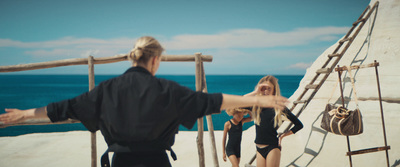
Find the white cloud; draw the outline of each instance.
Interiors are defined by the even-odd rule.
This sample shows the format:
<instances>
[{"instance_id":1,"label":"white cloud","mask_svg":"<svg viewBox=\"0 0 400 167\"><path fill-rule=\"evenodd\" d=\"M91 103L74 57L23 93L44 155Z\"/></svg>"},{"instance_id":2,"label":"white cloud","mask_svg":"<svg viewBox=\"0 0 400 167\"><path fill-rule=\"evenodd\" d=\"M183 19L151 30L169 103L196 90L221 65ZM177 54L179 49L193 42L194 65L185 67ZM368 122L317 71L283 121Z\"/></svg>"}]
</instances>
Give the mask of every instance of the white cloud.
<instances>
[{"instance_id":1,"label":"white cloud","mask_svg":"<svg viewBox=\"0 0 400 167\"><path fill-rule=\"evenodd\" d=\"M338 35L344 34L348 29L347 27L321 27L317 28L299 28L292 31L284 32L273 32L260 29L238 29L226 31L216 34L192 34L178 35L166 40L163 37L160 41L165 48L172 51L183 50L221 49L224 50L250 48L264 48L286 46L302 46L314 42L326 41L338 39ZM129 52L133 45L135 38L119 38L107 39L87 38L65 37L64 38L48 41L26 42L9 39L0 39L0 47L7 47L20 48L24 49L25 54L37 57L52 57L63 58L86 57L90 55L98 57L109 56Z\"/></svg>"},{"instance_id":2,"label":"white cloud","mask_svg":"<svg viewBox=\"0 0 400 167\"><path fill-rule=\"evenodd\" d=\"M108 56L114 56L114 55L128 52L133 45L135 39L127 38L117 38L106 40L102 39L90 38L85 38L65 37L60 39L47 41L31 42L24 42L8 39L0 39L0 47L8 47L19 48L24 49L25 54L39 58L53 57L54 58L56 57L61 59L66 58L86 57L90 55L99 57Z\"/></svg>"},{"instance_id":3,"label":"white cloud","mask_svg":"<svg viewBox=\"0 0 400 167\"><path fill-rule=\"evenodd\" d=\"M300 46L315 42L339 39L334 35L342 35L348 31L349 27L320 27L318 28L300 28L287 32L271 32L260 29L238 29L210 35L209 34L197 35L188 34L175 36L170 41L163 41L163 43L167 49L173 50L192 49L228 48L254 48L267 47L290 46Z\"/></svg>"},{"instance_id":4,"label":"white cloud","mask_svg":"<svg viewBox=\"0 0 400 167\"><path fill-rule=\"evenodd\" d=\"M288 68L293 69L305 69L309 68L312 64L314 62L307 63L302 62L294 64L293 64L288 67Z\"/></svg>"}]
</instances>

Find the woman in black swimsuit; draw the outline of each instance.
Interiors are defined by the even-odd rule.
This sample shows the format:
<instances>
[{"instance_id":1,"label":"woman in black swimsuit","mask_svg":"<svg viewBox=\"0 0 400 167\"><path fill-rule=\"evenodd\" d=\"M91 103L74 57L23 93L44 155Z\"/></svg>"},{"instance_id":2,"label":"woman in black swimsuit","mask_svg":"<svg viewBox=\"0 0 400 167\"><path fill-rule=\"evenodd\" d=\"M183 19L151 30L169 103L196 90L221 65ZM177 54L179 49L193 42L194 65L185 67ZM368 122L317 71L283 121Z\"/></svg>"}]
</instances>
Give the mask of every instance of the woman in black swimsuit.
<instances>
[{"instance_id":1,"label":"woman in black swimsuit","mask_svg":"<svg viewBox=\"0 0 400 167\"><path fill-rule=\"evenodd\" d=\"M256 127L256 137L255 141L257 149L257 167L279 167L281 154L281 142L283 138L287 136L295 133L304 127L301 122L295 115L294 116L288 108L281 109L277 108L268 108L257 106L253 106L252 111L254 116L254 120ZM256 90L244 96L266 96L271 95L280 96L280 90L279 86L278 81L275 77L271 76L265 76L257 83ZM277 130L284 120L289 120L295 125L288 132L284 133L278 137Z\"/></svg>"},{"instance_id":2,"label":"woman in black swimsuit","mask_svg":"<svg viewBox=\"0 0 400 167\"><path fill-rule=\"evenodd\" d=\"M233 167L238 167L240 162L241 153L241 148L242 130L243 132L242 126L244 123L252 121L251 113L250 116L251 117L243 118L243 116L251 111L244 109L234 108L236 109L228 109L225 111L229 114L227 115L233 116L233 118L225 123L222 143L223 149L223 160L226 161L226 157L228 157ZM228 143L225 148L227 133L229 136Z\"/></svg>"}]
</instances>

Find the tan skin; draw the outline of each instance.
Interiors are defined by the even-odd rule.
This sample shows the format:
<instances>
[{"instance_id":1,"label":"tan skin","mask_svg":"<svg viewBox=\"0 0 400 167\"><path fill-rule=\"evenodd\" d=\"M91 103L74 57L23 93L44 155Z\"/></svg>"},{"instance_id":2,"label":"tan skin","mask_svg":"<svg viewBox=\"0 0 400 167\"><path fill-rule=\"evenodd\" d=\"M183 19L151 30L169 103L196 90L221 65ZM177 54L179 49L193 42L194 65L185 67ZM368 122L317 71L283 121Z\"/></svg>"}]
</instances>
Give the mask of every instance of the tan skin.
<instances>
[{"instance_id":1,"label":"tan skin","mask_svg":"<svg viewBox=\"0 0 400 167\"><path fill-rule=\"evenodd\" d=\"M277 147L270 152L269 153L265 159L261 154L257 152L256 159L257 163L257 167L279 167L280 164L281 152ZM254 96L258 94L262 96L276 95L275 94L274 89L275 89L273 84L268 81L266 81L259 84L254 91L250 93L245 95L246 96ZM282 147L281 143L283 138L287 136L294 134L292 133L294 132L290 131L279 136L279 145L282 149ZM262 148L266 147L269 145L256 144L257 147Z\"/></svg>"},{"instance_id":2,"label":"tan skin","mask_svg":"<svg viewBox=\"0 0 400 167\"><path fill-rule=\"evenodd\" d=\"M252 118L250 114L250 117L244 118L245 113L241 112L235 112L231 121L233 124L237 125L241 122L242 124L252 121ZM223 159L226 163L227 160L226 151L225 152L227 134L231 127L231 124L228 120L224 125L223 139L222 142ZM239 159L236 155L232 155L228 157L231 163L232 163L232 167L239 167L240 160L240 156Z\"/></svg>"},{"instance_id":3,"label":"tan skin","mask_svg":"<svg viewBox=\"0 0 400 167\"><path fill-rule=\"evenodd\" d=\"M224 110L228 108L249 107L255 105L266 107L276 107L284 109L285 104L289 102L286 98L282 97L269 96L259 97L248 97L233 95L223 94L223 99L220 110ZM47 113L47 109L45 105L44 107L28 109L27 110L13 109L5 109L6 113L0 115L0 123L5 124L11 124L16 123L23 122L29 119L48 118ZM161 60L161 56L153 56L147 63L135 64L132 66L140 66L146 69L154 76L158 70L160 65Z\"/></svg>"}]
</instances>

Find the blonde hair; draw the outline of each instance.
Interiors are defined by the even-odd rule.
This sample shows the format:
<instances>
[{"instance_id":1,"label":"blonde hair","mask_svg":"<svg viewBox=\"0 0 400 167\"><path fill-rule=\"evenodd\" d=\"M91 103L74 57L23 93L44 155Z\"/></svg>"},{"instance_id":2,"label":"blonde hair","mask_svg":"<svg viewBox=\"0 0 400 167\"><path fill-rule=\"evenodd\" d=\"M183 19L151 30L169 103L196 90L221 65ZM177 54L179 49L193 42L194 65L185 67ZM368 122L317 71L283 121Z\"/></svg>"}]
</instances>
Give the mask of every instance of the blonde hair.
<instances>
[{"instance_id":1,"label":"blonde hair","mask_svg":"<svg viewBox=\"0 0 400 167\"><path fill-rule=\"evenodd\" d=\"M232 108L234 109L230 108L232 109L227 109L226 112L229 116L232 116L237 113L242 112L246 115L247 113L251 112L251 111L247 109L237 108Z\"/></svg>"},{"instance_id":2,"label":"blonde hair","mask_svg":"<svg viewBox=\"0 0 400 167\"><path fill-rule=\"evenodd\" d=\"M281 95L279 86L278 81L278 79L273 76L269 75L262 78L261 78L256 87L256 89L258 85L264 82L269 81L274 87L273 93L272 94L276 96L280 96ZM275 113L274 122L274 127L277 127L281 125L283 121L286 116L281 109L275 108L274 109ZM258 106L253 106L252 115L253 113L254 122L256 125L260 125L260 121L261 121L260 115L262 108ZM258 94L255 96L260 96L260 94ZM284 118L282 117L283 115L284 117Z\"/></svg>"},{"instance_id":3,"label":"blonde hair","mask_svg":"<svg viewBox=\"0 0 400 167\"><path fill-rule=\"evenodd\" d=\"M147 36L142 36L144 37L140 37L136 42L128 57L132 62L133 64L136 63L146 63L151 57L156 56L161 56L161 55L164 50L163 48L157 40L153 37Z\"/></svg>"}]
</instances>

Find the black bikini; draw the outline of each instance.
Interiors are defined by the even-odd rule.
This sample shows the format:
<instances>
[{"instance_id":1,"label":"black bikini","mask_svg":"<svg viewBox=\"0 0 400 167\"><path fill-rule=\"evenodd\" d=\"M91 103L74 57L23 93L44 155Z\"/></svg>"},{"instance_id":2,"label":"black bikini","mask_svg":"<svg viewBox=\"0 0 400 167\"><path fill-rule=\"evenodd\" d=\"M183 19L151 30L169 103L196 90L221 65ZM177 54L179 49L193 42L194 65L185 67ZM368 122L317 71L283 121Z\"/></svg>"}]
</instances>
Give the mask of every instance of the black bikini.
<instances>
[{"instance_id":1,"label":"black bikini","mask_svg":"<svg viewBox=\"0 0 400 167\"><path fill-rule=\"evenodd\" d=\"M281 146L277 145L273 144L275 145L269 145L265 147L262 148L256 147L257 148L257 152L261 154L264 158L265 160L266 158L270 151L271 151L276 148L279 148L277 149L281 150Z\"/></svg>"},{"instance_id":2,"label":"black bikini","mask_svg":"<svg viewBox=\"0 0 400 167\"><path fill-rule=\"evenodd\" d=\"M267 145L269 146L262 148L258 148L257 146L257 151L265 158L266 158L269 152L274 149L277 148L281 150L281 148L279 144L277 129L274 125L274 121L275 113L274 108L262 108L260 115L261 120L259 125L256 125L256 136L255 143L261 145ZM284 108L283 112L288 119L294 124L294 127L289 130L295 133L301 129L303 128L303 124L301 122L296 116L292 114L288 108Z\"/></svg>"}]
</instances>

